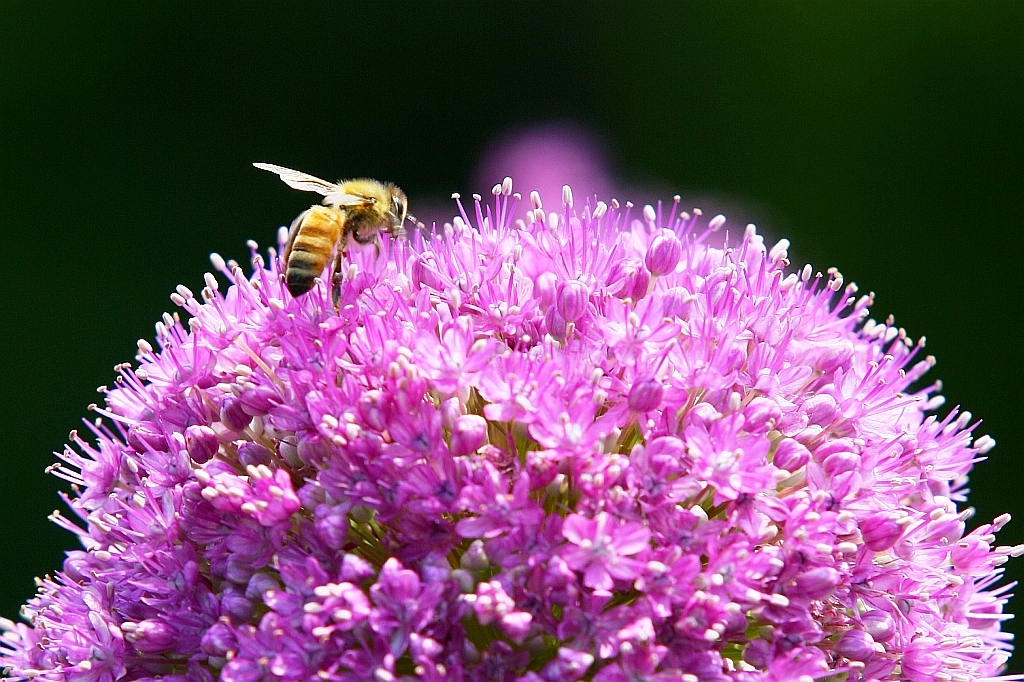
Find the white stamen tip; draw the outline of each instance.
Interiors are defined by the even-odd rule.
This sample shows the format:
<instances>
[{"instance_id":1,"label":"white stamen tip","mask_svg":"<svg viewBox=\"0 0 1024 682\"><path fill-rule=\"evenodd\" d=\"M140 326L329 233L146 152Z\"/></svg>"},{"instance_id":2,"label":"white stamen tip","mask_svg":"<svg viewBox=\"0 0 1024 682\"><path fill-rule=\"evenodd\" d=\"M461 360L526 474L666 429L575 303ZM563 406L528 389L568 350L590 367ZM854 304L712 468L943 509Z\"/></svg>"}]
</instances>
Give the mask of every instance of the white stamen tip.
<instances>
[{"instance_id":1,"label":"white stamen tip","mask_svg":"<svg viewBox=\"0 0 1024 682\"><path fill-rule=\"evenodd\" d=\"M711 219L708 224L708 229L713 232L718 231L726 222L726 218L723 214L718 214ZM694 209L694 214L698 215L700 214L698 209Z\"/></svg>"},{"instance_id":2,"label":"white stamen tip","mask_svg":"<svg viewBox=\"0 0 1024 682\"><path fill-rule=\"evenodd\" d=\"M563 185L562 190L562 204L571 208L573 207L573 199L571 187L568 185Z\"/></svg>"},{"instance_id":3,"label":"white stamen tip","mask_svg":"<svg viewBox=\"0 0 1024 682\"><path fill-rule=\"evenodd\" d=\"M996 445L996 441L988 435L983 435L974 441L974 446L980 454L984 454L990 451Z\"/></svg>"},{"instance_id":4,"label":"white stamen tip","mask_svg":"<svg viewBox=\"0 0 1024 682\"><path fill-rule=\"evenodd\" d=\"M505 177L503 180L501 185L502 189L502 194L508 196L512 194L512 189L513 185L511 177Z\"/></svg>"},{"instance_id":5,"label":"white stamen tip","mask_svg":"<svg viewBox=\"0 0 1024 682\"><path fill-rule=\"evenodd\" d=\"M787 239L780 239L778 243L769 251L769 258L772 262L786 257L791 242Z\"/></svg>"}]
</instances>

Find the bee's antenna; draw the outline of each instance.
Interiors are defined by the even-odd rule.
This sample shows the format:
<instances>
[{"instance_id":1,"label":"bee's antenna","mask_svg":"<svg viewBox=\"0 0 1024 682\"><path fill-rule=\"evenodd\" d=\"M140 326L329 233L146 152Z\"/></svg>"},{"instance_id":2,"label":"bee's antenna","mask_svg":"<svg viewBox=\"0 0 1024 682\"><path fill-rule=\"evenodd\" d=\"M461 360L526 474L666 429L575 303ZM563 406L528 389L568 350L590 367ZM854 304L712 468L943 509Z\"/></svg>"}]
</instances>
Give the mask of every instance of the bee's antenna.
<instances>
[{"instance_id":1,"label":"bee's antenna","mask_svg":"<svg viewBox=\"0 0 1024 682\"><path fill-rule=\"evenodd\" d=\"M414 225L417 224L417 220L414 216L407 214L406 219L408 221L414 224Z\"/></svg>"}]
</instances>

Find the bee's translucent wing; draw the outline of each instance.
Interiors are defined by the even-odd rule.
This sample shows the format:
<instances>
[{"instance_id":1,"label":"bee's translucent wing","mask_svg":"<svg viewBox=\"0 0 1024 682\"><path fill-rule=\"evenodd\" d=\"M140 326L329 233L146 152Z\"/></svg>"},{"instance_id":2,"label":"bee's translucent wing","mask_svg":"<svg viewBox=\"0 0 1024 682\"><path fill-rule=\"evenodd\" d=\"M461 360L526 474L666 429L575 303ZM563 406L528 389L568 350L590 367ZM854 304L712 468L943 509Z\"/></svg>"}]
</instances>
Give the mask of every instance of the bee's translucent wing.
<instances>
[{"instance_id":1,"label":"bee's translucent wing","mask_svg":"<svg viewBox=\"0 0 1024 682\"><path fill-rule=\"evenodd\" d=\"M363 205L371 202L367 198L353 195L342 192L338 185L305 173L273 164L263 163L253 163L256 168L275 173L290 187L303 191L314 192L325 196L323 203L334 206L350 206Z\"/></svg>"},{"instance_id":2,"label":"bee's translucent wing","mask_svg":"<svg viewBox=\"0 0 1024 682\"><path fill-rule=\"evenodd\" d=\"M326 195L323 201L325 205L336 207L345 206L363 206L373 204L374 200L366 197L343 193L341 191L332 193Z\"/></svg>"},{"instance_id":3,"label":"bee's translucent wing","mask_svg":"<svg viewBox=\"0 0 1024 682\"><path fill-rule=\"evenodd\" d=\"M329 182L302 172L267 163L253 163L254 167L278 174L282 180L290 187L303 191L314 192L325 196L339 191L338 186L334 183Z\"/></svg>"}]
</instances>

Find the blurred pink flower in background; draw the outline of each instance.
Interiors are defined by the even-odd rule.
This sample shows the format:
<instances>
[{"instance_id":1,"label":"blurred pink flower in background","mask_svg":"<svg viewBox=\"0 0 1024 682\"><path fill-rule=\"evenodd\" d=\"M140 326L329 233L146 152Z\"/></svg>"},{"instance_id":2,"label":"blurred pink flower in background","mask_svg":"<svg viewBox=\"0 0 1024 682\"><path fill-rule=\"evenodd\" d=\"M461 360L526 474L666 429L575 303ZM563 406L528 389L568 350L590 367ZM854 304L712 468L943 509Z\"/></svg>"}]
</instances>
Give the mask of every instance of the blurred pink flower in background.
<instances>
[{"instance_id":1,"label":"blurred pink flower in background","mask_svg":"<svg viewBox=\"0 0 1024 682\"><path fill-rule=\"evenodd\" d=\"M726 214L732 227L756 222L761 233L771 240L775 234L770 217L777 212L749 197L680 188L677 180L671 184L649 178L639 180L618 172L608 145L599 133L581 124L569 121L543 123L512 129L497 137L482 154L471 185L474 191L486 196L498 178L512 177L523 198L535 190L547 202L543 209L548 212L562 208L551 200L560 196L563 185L570 185L578 202L617 199L641 208L648 203L655 207L675 194L681 195L680 208L700 215L701 208L709 215ZM450 220L447 203L417 198L416 215L428 225L435 221L439 226ZM527 200L516 204L512 219L525 219L531 206ZM723 234L711 237L716 243Z\"/></svg>"},{"instance_id":2,"label":"blurred pink flower in background","mask_svg":"<svg viewBox=\"0 0 1024 682\"><path fill-rule=\"evenodd\" d=\"M581 200L596 195L606 198L616 190L604 145L596 135L584 127L570 123L549 123L513 132L501 137L483 154L473 186L488 191L496 178L513 177L519 190L527 197L531 191L537 191L549 201L561 195L563 185L569 185ZM523 218L530 207L529 202L519 202L514 218ZM549 209L561 208L553 205Z\"/></svg>"}]
</instances>

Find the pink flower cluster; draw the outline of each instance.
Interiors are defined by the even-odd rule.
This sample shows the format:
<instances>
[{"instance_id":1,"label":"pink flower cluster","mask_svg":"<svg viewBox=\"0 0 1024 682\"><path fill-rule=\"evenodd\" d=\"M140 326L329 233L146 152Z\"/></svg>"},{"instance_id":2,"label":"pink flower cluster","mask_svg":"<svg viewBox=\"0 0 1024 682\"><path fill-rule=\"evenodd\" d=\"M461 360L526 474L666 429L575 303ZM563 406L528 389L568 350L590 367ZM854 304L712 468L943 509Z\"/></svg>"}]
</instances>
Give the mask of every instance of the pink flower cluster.
<instances>
[{"instance_id":1,"label":"pink flower cluster","mask_svg":"<svg viewBox=\"0 0 1024 682\"><path fill-rule=\"evenodd\" d=\"M252 243L254 274L214 257L229 286L210 273L198 298L183 286L171 297L188 315L166 315L157 326L158 349L140 340L136 366L123 364L87 440L74 434L57 473L77 485L69 504L78 519L58 518L84 544L23 608L27 623L1 622L0 661L11 679L96 682L119 680L566 682L856 680L981 680L1000 674L1009 654L1000 566L1021 549L994 546L1007 514L967 532L970 512L962 506L967 471L995 442L978 436L969 413L931 414L943 404L936 385L914 388L933 361L893 323L867 320L870 301L837 273L789 272L785 240L768 249L752 225L733 233L722 218L680 212L678 203L639 210L590 198L580 207L567 187L554 207L533 196L526 220L513 221L510 179L430 236L384 242L382 250L351 248L337 307L323 282L299 299L288 295L274 249L265 263Z\"/></svg>"}]
</instances>

